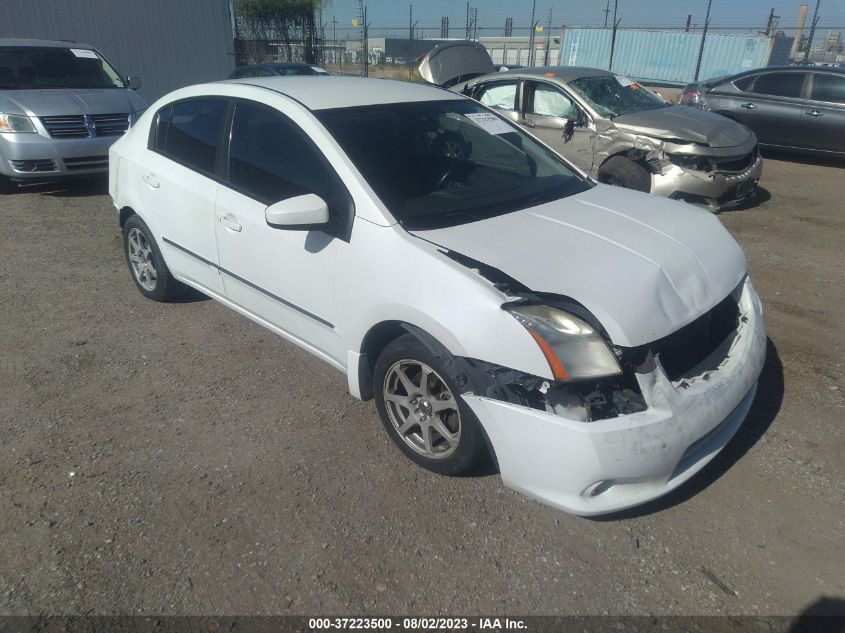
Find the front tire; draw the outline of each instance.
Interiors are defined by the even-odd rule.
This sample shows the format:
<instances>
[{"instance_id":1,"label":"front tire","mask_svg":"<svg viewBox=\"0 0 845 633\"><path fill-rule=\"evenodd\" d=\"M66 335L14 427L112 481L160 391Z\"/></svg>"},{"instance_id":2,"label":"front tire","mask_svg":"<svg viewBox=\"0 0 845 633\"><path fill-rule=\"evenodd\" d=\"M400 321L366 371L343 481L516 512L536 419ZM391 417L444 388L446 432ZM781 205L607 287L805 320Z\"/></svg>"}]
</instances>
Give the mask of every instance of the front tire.
<instances>
[{"instance_id":1,"label":"front tire","mask_svg":"<svg viewBox=\"0 0 845 633\"><path fill-rule=\"evenodd\" d=\"M393 441L408 458L424 468L443 475L460 475L472 470L481 463L487 452L481 426L474 414L461 397L458 387L447 371L442 360L417 338L411 334L406 334L389 343L379 356L374 369L374 386L376 405L384 426Z\"/></svg>"},{"instance_id":2,"label":"front tire","mask_svg":"<svg viewBox=\"0 0 845 633\"><path fill-rule=\"evenodd\" d=\"M134 282L139 291L148 299L161 302L170 300L184 293L187 288L175 279L170 272L162 256L159 248L149 228L143 220L137 215L132 215L126 221L123 228L123 242L125 258Z\"/></svg>"},{"instance_id":3,"label":"front tire","mask_svg":"<svg viewBox=\"0 0 845 633\"><path fill-rule=\"evenodd\" d=\"M651 189L651 176L641 165L623 156L614 156L607 160L600 168L598 174L598 182L649 193Z\"/></svg>"}]
</instances>

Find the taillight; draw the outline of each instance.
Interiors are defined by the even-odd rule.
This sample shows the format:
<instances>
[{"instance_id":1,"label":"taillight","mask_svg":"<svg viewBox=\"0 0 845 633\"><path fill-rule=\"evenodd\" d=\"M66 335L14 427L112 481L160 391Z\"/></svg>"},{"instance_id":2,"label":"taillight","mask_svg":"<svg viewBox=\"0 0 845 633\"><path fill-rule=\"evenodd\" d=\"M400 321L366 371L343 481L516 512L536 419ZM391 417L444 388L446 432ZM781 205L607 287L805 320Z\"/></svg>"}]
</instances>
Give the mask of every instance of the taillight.
<instances>
[{"instance_id":1,"label":"taillight","mask_svg":"<svg viewBox=\"0 0 845 633\"><path fill-rule=\"evenodd\" d=\"M703 94L701 91L693 90L685 90L681 95L679 101L680 105L700 105L703 101Z\"/></svg>"}]
</instances>

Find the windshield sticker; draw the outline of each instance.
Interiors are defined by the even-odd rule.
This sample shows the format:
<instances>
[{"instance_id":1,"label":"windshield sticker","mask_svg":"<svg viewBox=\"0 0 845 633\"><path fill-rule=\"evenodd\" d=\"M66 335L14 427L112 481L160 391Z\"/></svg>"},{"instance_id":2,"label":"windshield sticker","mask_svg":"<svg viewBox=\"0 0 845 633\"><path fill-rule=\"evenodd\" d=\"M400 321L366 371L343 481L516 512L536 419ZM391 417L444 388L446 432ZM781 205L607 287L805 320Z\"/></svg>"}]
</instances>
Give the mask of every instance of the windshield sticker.
<instances>
[{"instance_id":1,"label":"windshield sticker","mask_svg":"<svg viewBox=\"0 0 845 633\"><path fill-rule=\"evenodd\" d=\"M71 52L78 58L90 58L97 59L97 54L93 50L87 49L80 49L70 48Z\"/></svg>"},{"instance_id":2,"label":"windshield sticker","mask_svg":"<svg viewBox=\"0 0 845 633\"><path fill-rule=\"evenodd\" d=\"M502 134L514 132L514 129L495 115L491 113L467 113L463 115L490 134Z\"/></svg>"}]
</instances>

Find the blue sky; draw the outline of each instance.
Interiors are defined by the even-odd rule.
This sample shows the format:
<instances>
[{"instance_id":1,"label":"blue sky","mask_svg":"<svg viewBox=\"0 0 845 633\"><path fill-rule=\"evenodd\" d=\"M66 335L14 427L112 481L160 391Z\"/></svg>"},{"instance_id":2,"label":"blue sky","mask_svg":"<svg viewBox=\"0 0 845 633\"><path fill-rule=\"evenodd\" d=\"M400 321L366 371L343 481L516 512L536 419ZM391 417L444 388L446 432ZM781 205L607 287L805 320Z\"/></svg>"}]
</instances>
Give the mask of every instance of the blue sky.
<instances>
[{"instance_id":1,"label":"blue sky","mask_svg":"<svg viewBox=\"0 0 845 633\"><path fill-rule=\"evenodd\" d=\"M779 28L794 28L801 0L713 0L711 12L711 27L721 27L744 31L764 28L771 8L780 16ZM622 27L683 27L688 14L692 14L693 24L703 24L707 0L619 0L619 14ZM531 15L531 0L471 0L470 5L478 8L479 35L502 35L505 17L513 17L515 34L526 34ZM552 7L552 25L556 29L563 25L603 25L606 0L537 0L536 18L546 25L549 7ZM419 21L417 28L424 28L426 37L439 37L440 16L449 16L452 37L463 35L466 19L466 0L414 0L414 20ZM383 36L383 30L401 28L407 32L409 0L366 0L371 36ZM351 29L351 19L357 15L358 0L330 0L323 12L323 20L329 31L333 14L337 22L338 36ZM845 30L845 0L821 0L818 37L824 37L828 29ZM805 0L809 5L807 25L811 19L815 0Z\"/></svg>"}]
</instances>

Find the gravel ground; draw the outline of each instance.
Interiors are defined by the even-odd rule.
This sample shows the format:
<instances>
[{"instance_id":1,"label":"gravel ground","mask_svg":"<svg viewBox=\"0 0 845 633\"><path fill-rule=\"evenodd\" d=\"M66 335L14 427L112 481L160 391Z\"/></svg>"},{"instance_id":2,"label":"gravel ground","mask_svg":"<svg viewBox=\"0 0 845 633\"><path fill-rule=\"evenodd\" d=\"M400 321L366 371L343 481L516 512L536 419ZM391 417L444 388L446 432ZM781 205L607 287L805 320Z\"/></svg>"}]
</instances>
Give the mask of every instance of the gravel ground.
<instances>
[{"instance_id":1,"label":"gravel ground","mask_svg":"<svg viewBox=\"0 0 845 633\"><path fill-rule=\"evenodd\" d=\"M103 182L61 188L38 186L0 200L0 614L314 614L318 613L715 614L795 614L809 608L845 612L843 382L843 347L845 343L844 170L841 165L768 158L760 204L720 215L746 251L755 286L763 299L771 342L758 394L749 418L729 447L692 482L667 498L624 516L594 521L565 515L503 488L497 475L445 479L421 470L401 455L380 427L374 405L351 399L340 373L200 294L168 306L147 301L134 289L120 251L120 234Z\"/></svg>"}]
</instances>

